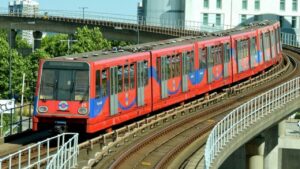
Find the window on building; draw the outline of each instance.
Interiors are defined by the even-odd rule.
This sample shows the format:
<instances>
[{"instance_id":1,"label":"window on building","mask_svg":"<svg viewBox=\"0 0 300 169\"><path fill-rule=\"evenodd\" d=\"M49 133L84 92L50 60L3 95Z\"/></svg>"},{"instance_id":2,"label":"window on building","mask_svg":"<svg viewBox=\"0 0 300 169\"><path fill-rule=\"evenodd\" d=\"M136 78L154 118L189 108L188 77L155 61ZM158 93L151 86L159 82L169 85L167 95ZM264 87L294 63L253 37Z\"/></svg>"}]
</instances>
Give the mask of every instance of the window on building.
<instances>
[{"instance_id":1,"label":"window on building","mask_svg":"<svg viewBox=\"0 0 300 169\"><path fill-rule=\"evenodd\" d=\"M209 8L209 0L204 0L204 5L203 3L204 8Z\"/></svg>"},{"instance_id":2,"label":"window on building","mask_svg":"<svg viewBox=\"0 0 300 169\"><path fill-rule=\"evenodd\" d=\"M222 0L217 0L216 3L216 7L217 9L221 9L222 7Z\"/></svg>"},{"instance_id":3,"label":"window on building","mask_svg":"<svg viewBox=\"0 0 300 169\"><path fill-rule=\"evenodd\" d=\"M297 11L298 9L298 0L293 0L292 3L292 9L293 11Z\"/></svg>"},{"instance_id":4,"label":"window on building","mask_svg":"<svg viewBox=\"0 0 300 169\"><path fill-rule=\"evenodd\" d=\"M208 25L208 15L209 14L205 13L203 15L203 23L204 25Z\"/></svg>"},{"instance_id":5,"label":"window on building","mask_svg":"<svg viewBox=\"0 0 300 169\"><path fill-rule=\"evenodd\" d=\"M292 28L296 28L297 22L297 18L293 16L292 19Z\"/></svg>"},{"instance_id":6,"label":"window on building","mask_svg":"<svg viewBox=\"0 0 300 169\"><path fill-rule=\"evenodd\" d=\"M283 10L284 12L285 8L285 0L280 0L280 10Z\"/></svg>"},{"instance_id":7,"label":"window on building","mask_svg":"<svg viewBox=\"0 0 300 169\"><path fill-rule=\"evenodd\" d=\"M260 0L255 0L255 10L260 10Z\"/></svg>"},{"instance_id":8,"label":"window on building","mask_svg":"<svg viewBox=\"0 0 300 169\"><path fill-rule=\"evenodd\" d=\"M242 0L242 9L245 9L246 10L248 6L248 0Z\"/></svg>"},{"instance_id":9,"label":"window on building","mask_svg":"<svg viewBox=\"0 0 300 169\"><path fill-rule=\"evenodd\" d=\"M247 15L241 15L241 23L245 22L247 19Z\"/></svg>"},{"instance_id":10,"label":"window on building","mask_svg":"<svg viewBox=\"0 0 300 169\"><path fill-rule=\"evenodd\" d=\"M221 14L216 14L216 25L219 26L221 25Z\"/></svg>"}]
</instances>

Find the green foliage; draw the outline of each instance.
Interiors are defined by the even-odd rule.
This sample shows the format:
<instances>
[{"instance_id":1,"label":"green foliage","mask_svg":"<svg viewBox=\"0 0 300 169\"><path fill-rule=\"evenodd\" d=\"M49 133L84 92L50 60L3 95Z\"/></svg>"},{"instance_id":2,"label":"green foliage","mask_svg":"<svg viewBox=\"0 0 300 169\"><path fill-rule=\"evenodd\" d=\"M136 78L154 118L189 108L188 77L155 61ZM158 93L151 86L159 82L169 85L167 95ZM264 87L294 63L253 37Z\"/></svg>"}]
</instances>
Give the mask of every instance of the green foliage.
<instances>
[{"instance_id":1,"label":"green foliage","mask_svg":"<svg viewBox=\"0 0 300 169\"><path fill-rule=\"evenodd\" d=\"M17 35L16 38L16 47L17 49L32 48L32 46L30 44L29 45L27 41L23 39L20 35Z\"/></svg>"},{"instance_id":2,"label":"green foliage","mask_svg":"<svg viewBox=\"0 0 300 169\"><path fill-rule=\"evenodd\" d=\"M130 42L120 41L113 40L112 42L111 40L111 46L116 47L120 47L132 45L131 44Z\"/></svg>"},{"instance_id":3,"label":"green foliage","mask_svg":"<svg viewBox=\"0 0 300 169\"><path fill-rule=\"evenodd\" d=\"M46 36L46 37L42 39L42 49L46 52L51 56L57 57L58 56L63 56L67 54L68 48L66 40L68 39L68 35L64 34L55 34L57 35L50 36Z\"/></svg>"},{"instance_id":4,"label":"green foliage","mask_svg":"<svg viewBox=\"0 0 300 169\"><path fill-rule=\"evenodd\" d=\"M86 26L82 28L78 28L74 36L74 40L75 38L77 41L73 43L72 47L71 49L72 53L81 53L91 51L106 49L110 49L111 48L111 44L108 40L104 39L102 34L99 28L96 28L90 29Z\"/></svg>"}]
</instances>

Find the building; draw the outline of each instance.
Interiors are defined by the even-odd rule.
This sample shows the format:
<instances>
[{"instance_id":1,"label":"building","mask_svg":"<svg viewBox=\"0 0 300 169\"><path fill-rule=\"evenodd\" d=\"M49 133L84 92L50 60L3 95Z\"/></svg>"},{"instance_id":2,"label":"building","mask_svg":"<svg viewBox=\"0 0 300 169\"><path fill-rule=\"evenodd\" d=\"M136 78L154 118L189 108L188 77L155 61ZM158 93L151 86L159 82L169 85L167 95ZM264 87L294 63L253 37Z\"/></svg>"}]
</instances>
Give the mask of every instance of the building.
<instances>
[{"instance_id":1,"label":"building","mask_svg":"<svg viewBox=\"0 0 300 169\"><path fill-rule=\"evenodd\" d=\"M165 0L160 1L154 0L143 0L144 16L149 24L148 20L155 21L147 18L164 18L163 21L158 23L162 25L168 22L164 20L170 20L169 22L179 22L184 22L185 29L193 29L207 31L212 31L225 29L249 22L270 19L280 20L283 30L281 31L299 34L300 11L299 0L169 0L165 2ZM181 27L181 24L175 24L175 26Z\"/></svg>"},{"instance_id":2,"label":"building","mask_svg":"<svg viewBox=\"0 0 300 169\"><path fill-rule=\"evenodd\" d=\"M16 15L31 15L38 14L39 10L39 3L33 0L13 0L9 2L9 14ZM32 45L33 43L33 31L29 30L24 30L20 32L22 36L22 38L26 40L28 43ZM13 24L11 26L13 29Z\"/></svg>"},{"instance_id":3,"label":"building","mask_svg":"<svg viewBox=\"0 0 300 169\"><path fill-rule=\"evenodd\" d=\"M144 0L142 1L143 11L143 20L144 20L146 24L153 25L161 26L174 27L182 27L184 26L183 19L184 21L185 1L183 0Z\"/></svg>"},{"instance_id":4,"label":"building","mask_svg":"<svg viewBox=\"0 0 300 169\"><path fill-rule=\"evenodd\" d=\"M241 24L249 22L269 19L270 20L280 20L283 30L283 31L290 32L295 32L299 35L299 28L300 8L298 0L185 0L186 4L185 13L185 21L193 21L198 21L202 23L202 29L206 29L211 26L218 27L222 29L225 29L229 27L233 27ZM188 26L188 22L185 25Z\"/></svg>"}]
</instances>

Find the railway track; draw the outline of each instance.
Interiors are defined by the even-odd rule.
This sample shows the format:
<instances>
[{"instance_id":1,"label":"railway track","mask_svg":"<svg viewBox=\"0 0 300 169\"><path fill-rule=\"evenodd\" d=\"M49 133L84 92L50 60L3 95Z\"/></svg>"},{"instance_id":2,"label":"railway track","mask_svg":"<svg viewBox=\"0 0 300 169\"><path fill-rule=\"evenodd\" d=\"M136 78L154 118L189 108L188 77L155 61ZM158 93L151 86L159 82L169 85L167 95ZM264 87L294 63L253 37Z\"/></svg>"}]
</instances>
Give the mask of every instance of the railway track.
<instances>
[{"instance_id":1,"label":"railway track","mask_svg":"<svg viewBox=\"0 0 300 169\"><path fill-rule=\"evenodd\" d=\"M209 132L217 122L229 112L254 96L282 83L287 80L292 78L300 73L296 71L299 60L292 57L285 56L285 60L281 63L269 70L253 78L231 87L227 88L222 92L212 94L166 112L133 124L117 130L110 134L93 139L80 145L81 151L86 158L90 159L89 161L85 160L81 161L80 167L92 168L172 168L181 166L181 168L191 167L190 161L196 161L192 154L204 154L200 152L196 152L197 149L202 150ZM196 166L202 165L199 161ZM199 144L192 145L195 141ZM85 161L89 164L84 165Z\"/></svg>"}]
</instances>

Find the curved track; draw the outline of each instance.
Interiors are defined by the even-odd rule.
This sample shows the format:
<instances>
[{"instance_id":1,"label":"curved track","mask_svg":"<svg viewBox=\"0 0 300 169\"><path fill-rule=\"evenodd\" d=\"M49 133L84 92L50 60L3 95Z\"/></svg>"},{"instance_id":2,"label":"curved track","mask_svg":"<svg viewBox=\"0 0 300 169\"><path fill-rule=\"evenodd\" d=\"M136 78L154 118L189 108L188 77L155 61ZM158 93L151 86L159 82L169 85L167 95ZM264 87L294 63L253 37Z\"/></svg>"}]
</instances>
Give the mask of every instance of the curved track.
<instances>
[{"instance_id":1,"label":"curved track","mask_svg":"<svg viewBox=\"0 0 300 169\"><path fill-rule=\"evenodd\" d=\"M224 90L228 94L224 95L221 91L222 99L217 99L214 104L206 105L206 108L198 109L196 105L194 108L189 110L194 112L175 122L171 123L166 127L161 126L154 131L133 141L125 147L120 147L119 150L114 152L92 165L94 168L137 168L189 168L198 167L201 165L202 152L208 133L218 121L233 109L250 99L254 96L263 92L300 74L298 67L299 60L294 57L295 53L291 53L284 51L289 55L294 55L290 57L284 57L287 59L281 64L285 64L284 68L280 67L280 65L274 66L277 71L263 73L264 74L269 74L263 78L254 78L243 83L244 85L237 84L239 85ZM198 155L198 159L193 156L193 154Z\"/></svg>"}]
</instances>

